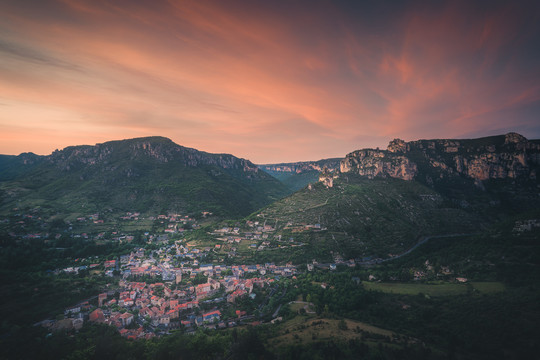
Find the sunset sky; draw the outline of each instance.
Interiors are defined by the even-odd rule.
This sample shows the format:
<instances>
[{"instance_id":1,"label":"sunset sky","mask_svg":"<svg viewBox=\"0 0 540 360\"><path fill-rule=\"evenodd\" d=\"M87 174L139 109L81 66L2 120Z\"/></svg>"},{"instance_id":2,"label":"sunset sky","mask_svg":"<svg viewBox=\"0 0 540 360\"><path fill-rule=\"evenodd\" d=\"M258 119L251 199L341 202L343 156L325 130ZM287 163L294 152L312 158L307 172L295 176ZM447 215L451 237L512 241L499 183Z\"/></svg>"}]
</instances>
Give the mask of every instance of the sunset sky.
<instances>
[{"instance_id":1,"label":"sunset sky","mask_svg":"<svg viewBox=\"0 0 540 360\"><path fill-rule=\"evenodd\" d=\"M178 144L214 153L230 153L259 164L341 157L358 148L384 147L396 136L408 141L425 138L470 138L516 131L531 139L540 137L540 1L307 1L101 0L0 0L0 154L17 154L30 151L43 155L70 145L93 144L113 140L154 135L169 137Z\"/></svg>"}]
</instances>

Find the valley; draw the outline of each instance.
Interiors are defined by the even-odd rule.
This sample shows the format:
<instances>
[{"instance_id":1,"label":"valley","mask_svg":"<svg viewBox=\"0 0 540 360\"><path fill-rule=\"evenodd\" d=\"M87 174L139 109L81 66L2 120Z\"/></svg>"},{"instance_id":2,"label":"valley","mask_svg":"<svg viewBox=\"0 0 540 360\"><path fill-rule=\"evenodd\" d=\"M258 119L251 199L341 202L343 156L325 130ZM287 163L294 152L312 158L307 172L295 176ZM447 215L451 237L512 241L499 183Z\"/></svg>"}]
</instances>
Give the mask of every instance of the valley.
<instances>
[{"instance_id":1,"label":"valley","mask_svg":"<svg viewBox=\"0 0 540 360\"><path fill-rule=\"evenodd\" d=\"M386 150L363 149L336 160L255 166L250 161L223 154L209 154L182 147L164 138L143 138L66 148L45 157L26 154L0 158L0 229L2 293L11 295L2 300L2 358L69 358L87 352L111 358L129 354L128 358L169 358L182 350L191 357L210 358L253 356L260 358L416 358L443 359L492 358L503 352L510 358L524 358L540 349L533 339L538 335L540 280L540 188L535 174L540 169L539 144L514 134L468 140L421 140L407 143L395 139Z\"/></svg>"}]
</instances>

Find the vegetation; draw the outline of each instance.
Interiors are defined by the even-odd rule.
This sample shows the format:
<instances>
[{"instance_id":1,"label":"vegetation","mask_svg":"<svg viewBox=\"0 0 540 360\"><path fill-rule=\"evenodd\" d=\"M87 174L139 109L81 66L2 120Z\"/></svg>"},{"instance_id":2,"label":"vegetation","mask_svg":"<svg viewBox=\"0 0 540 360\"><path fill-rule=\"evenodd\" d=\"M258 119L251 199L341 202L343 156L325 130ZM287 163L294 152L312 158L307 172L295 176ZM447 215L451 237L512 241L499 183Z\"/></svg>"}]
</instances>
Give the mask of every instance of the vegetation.
<instances>
[{"instance_id":1,"label":"vegetation","mask_svg":"<svg viewBox=\"0 0 540 360\"><path fill-rule=\"evenodd\" d=\"M370 180L354 175L342 175L340 179L335 179L333 188L327 188L321 183L317 183L310 189L306 188L265 208L249 218L275 225L283 239L293 238L295 242L309 244L301 249L290 248L285 251L278 251L280 257L288 257L293 261L304 262L314 258L318 259L335 251L345 258L379 257L384 258L402 253L415 245L422 236L442 234L467 233L476 231L478 225L489 221L480 215L456 207L431 189L418 183L394 179L376 179ZM321 230L302 229L302 225L320 224Z\"/></svg>"},{"instance_id":2,"label":"vegetation","mask_svg":"<svg viewBox=\"0 0 540 360\"><path fill-rule=\"evenodd\" d=\"M453 284L449 283L437 284L420 284L398 283L384 283L374 282L372 283L364 283L364 287L369 290L380 291L387 293L403 294L410 295L417 295L424 294L430 296L437 296L456 295L465 294L469 290L467 286L462 284Z\"/></svg>"}]
</instances>

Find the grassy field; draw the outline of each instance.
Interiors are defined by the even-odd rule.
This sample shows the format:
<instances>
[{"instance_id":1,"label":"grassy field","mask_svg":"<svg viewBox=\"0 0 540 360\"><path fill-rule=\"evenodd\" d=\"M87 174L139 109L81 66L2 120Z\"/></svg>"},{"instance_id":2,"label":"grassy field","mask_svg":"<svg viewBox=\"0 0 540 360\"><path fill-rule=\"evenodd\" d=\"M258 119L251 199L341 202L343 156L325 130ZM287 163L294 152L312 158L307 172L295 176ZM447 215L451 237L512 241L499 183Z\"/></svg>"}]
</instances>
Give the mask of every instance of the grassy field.
<instances>
[{"instance_id":1,"label":"grassy field","mask_svg":"<svg viewBox=\"0 0 540 360\"><path fill-rule=\"evenodd\" d=\"M487 294L501 292L506 290L505 286L503 283L499 282L471 282L471 284L473 288L481 293L483 293Z\"/></svg>"},{"instance_id":2,"label":"grassy field","mask_svg":"<svg viewBox=\"0 0 540 360\"><path fill-rule=\"evenodd\" d=\"M90 233L95 233L111 231L112 228L117 231L126 232L134 232L138 230L143 231L150 231L153 225L153 221L148 219L144 219L137 221L126 221L114 220L106 222L99 224L95 224L89 221L88 222L80 223L75 222L73 225L73 231L81 233L83 232Z\"/></svg>"},{"instance_id":3,"label":"grassy field","mask_svg":"<svg viewBox=\"0 0 540 360\"><path fill-rule=\"evenodd\" d=\"M363 286L368 290L381 291L387 293L391 293L409 295L416 295L420 293L431 296L443 296L464 294L474 289L482 293L491 293L503 291L505 290L504 284L497 282L477 282L466 284L453 283L433 284L394 283L363 282Z\"/></svg>"},{"instance_id":4,"label":"grassy field","mask_svg":"<svg viewBox=\"0 0 540 360\"><path fill-rule=\"evenodd\" d=\"M309 304L305 302L300 302L302 303L295 303L289 304L291 311L298 313L301 309L305 309L309 314L309 312L314 313L315 311L315 310L312 305L313 304L309 305ZM306 305L308 305L307 307L306 309Z\"/></svg>"},{"instance_id":5,"label":"grassy field","mask_svg":"<svg viewBox=\"0 0 540 360\"><path fill-rule=\"evenodd\" d=\"M396 341L403 341L414 342L414 339L406 338L394 332L357 321L346 319L342 320L325 318L321 318L309 316L297 316L290 320L280 325L279 331L277 336L269 340L269 346L272 347L282 346L284 344L292 344L296 343L307 344L317 341L325 341L334 339L345 340L362 338L368 344L374 345L379 342L390 343L391 340Z\"/></svg>"}]
</instances>

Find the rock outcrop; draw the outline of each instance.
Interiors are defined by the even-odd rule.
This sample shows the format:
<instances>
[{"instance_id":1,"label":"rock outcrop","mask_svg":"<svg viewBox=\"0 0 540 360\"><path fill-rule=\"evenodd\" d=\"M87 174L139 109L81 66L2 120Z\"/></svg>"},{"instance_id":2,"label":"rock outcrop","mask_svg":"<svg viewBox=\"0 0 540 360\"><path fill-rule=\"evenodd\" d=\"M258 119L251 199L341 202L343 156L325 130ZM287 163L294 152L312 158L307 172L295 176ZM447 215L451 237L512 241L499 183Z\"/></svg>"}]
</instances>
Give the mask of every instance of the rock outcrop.
<instances>
[{"instance_id":1,"label":"rock outcrop","mask_svg":"<svg viewBox=\"0 0 540 360\"><path fill-rule=\"evenodd\" d=\"M340 171L343 173L354 171L360 175L372 178L379 176L386 177L386 176L408 180L412 180L415 176L417 172L417 165L411 161L405 156L394 153L393 152L369 149L359 150L347 155L340 165Z\"/></svg>"},{"instance_id":2,"label":"rock outcrop","mask_svg":"<svg viewBox=\"0 0 540 360\"><path fill-rule=\"evenodd\" d=\"M332 171L327 168L325 166L319 175L319 182L322 182L324 186L328 188L332 188L334 179L338 177L338 175L336 171Z\"/></svg>"},{"instance_id":3,"label":"rock outcrop","mask_svg":"<svg viewBox=\"0 0 540 360\"><path fill-rule=\"evenodd\" d=\"M286 163L274 164L258 165L261 169L268 172L287 173L294 173L299 174L312 171L317 171L321 172L326 167L329 171L333 171L339 169L340 165L341 158L332 158L316 161L310 161L302 162Z\"/></svg>"}]
</instances>

